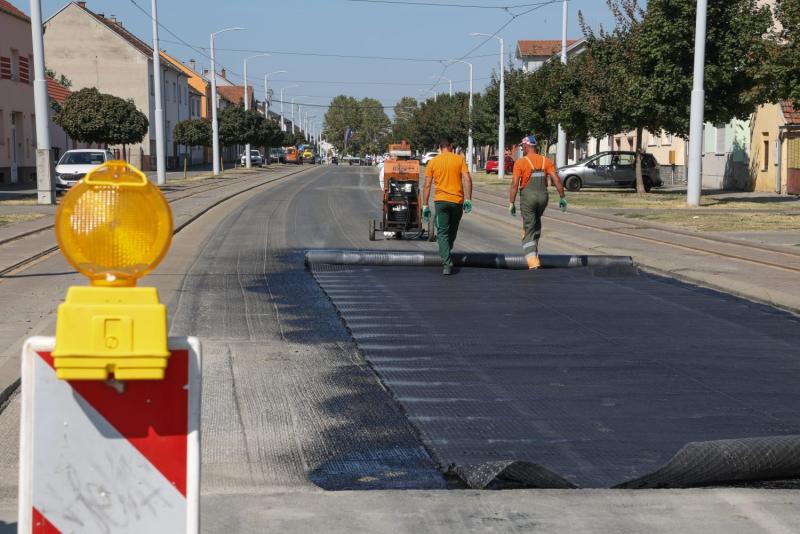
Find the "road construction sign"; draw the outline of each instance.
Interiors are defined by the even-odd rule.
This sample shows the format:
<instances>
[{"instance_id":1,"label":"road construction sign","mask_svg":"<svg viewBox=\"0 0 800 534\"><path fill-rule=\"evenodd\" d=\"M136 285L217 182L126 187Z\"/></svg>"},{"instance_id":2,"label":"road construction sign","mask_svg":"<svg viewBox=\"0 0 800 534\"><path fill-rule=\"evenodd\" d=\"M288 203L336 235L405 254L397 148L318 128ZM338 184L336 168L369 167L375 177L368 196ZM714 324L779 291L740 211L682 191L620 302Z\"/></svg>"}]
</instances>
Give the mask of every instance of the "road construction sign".
<instances>
[{"instance_id":1,"label":"road construction sign","mask_svg":"<svg viewBox=\"0 0 800 534\"><path fill-rule=\"evenodd\" d=\"M200 347L197 338L169 338L169 363L163 380L58 380L53 357L54 338L35 337L27 340L22 353L22 406L20 459L19 532L24 534L62 532L101 533L197 533L199 528L200 426Z\"/></svg>"}]
</instances>

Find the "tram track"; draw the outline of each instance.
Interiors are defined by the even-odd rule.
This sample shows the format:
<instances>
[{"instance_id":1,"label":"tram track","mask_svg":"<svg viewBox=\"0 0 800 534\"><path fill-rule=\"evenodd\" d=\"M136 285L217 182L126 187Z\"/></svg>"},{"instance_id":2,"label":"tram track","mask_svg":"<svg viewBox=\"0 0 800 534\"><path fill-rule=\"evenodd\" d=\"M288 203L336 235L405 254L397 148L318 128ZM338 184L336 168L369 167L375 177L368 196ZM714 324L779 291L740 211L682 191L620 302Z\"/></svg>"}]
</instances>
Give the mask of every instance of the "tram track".
<instances>
[{"instance_id":1,"label":"tram track","mask_svg":"<svg viewBox=\"0 0 800 534\"><path fill-rule=\"evenodd\" d=\"M682 243L636 233L637 230L660 232L667 231L672 234L722 247L738 247L742 249L749 249L790 258L800 263L800 254L754 243L743 243L732 239L718 238L677 229L660 227L655 225L637 226L632 225L627 229L602 228L592 224L545 215L544 219L554 222L587 229L597 232L630 238L679 249L713 255L736 261L757 265L784 271L800 273L800 267L752 257L744 257L740 254L715 250L692 244ZM473 192L473 198L489 204L506 208L508 203L502 201L500 196L484 192ZM588 213L581 210L579 215L586 218L608 222L623 224L629 224L614 217Z\"/></svg>"},{"instance_id":2,"label":"tram track","mask_svg":"<svg viewBox=\"0 0 800 534\"><path fill-rule=\"evenodd\" d=\"M187 226L212 209L229 200L245 193L317 167L307 167L287 174L260 182L243 189L238 189L231 194L222 197L199 211L186 220L177 225L174 229L173 235L177 234ZM216 184L203 184L165 193L168 204L174 204L183 200L216 190L230 188L247 180L246 176L230 180L225 178L224 183ZM3 277L23 271L58 251L58 246L52 246L32 254L15 263L0 270L0 283ZM50 224L5 239L0 242L0 247L10 243L34 237L54 228L54 224ZM174 193L189 193L176 196L170 196Z\"/></svg>"}]
</instances>

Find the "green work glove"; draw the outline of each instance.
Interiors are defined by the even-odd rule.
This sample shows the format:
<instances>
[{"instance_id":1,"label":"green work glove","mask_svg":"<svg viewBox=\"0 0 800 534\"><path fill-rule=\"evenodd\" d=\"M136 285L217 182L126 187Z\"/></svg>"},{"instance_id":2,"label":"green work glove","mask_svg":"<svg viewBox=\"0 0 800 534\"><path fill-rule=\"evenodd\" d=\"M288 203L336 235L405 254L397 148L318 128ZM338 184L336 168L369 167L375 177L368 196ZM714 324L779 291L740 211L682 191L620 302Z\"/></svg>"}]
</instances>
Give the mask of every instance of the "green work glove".
<instances>
[{"instance_id":1,"label":"green work glove","mask_svg":"<svg viewBox=\"0 0 800 534\"><path fill-rule=\"evenodd\" d=\"M472 200L468 199L464 201L463 209L464 207L464 213L468 214L471 213L472 209Z\"/></svg>"},{"instance_id":2,"label":"green work glove","mask_svg":"<svg viewBox=\"0 0 800 534\"><path fill-rule=\"evenodd\" d=\"M516 216L516 208L515 203L511 202L509 205L508 210L510 215L512 216Z\"/></svg>"},{"instance_id":3,"label":"green work glove","mask_svg":"<svg viewBox=\"0 0 800 534\"><path fill-rule=\"evenodd\" d=\"M423 222L427 224L429 222L431 214L431 210L429 206L425 206L422 211L422 214Z\"/></svg>"},{"instance_id":4,"label":"green work glove","mask_svg":"<svg viewBox=\"0 0 800 534\"><path fill-rule=\"evenodd\" d=\"M562 212L566 212L567 208L567 202L565 198L563 197L561 197L559 203L559 208L560 208Z\"/></svg>"}]
</instances>

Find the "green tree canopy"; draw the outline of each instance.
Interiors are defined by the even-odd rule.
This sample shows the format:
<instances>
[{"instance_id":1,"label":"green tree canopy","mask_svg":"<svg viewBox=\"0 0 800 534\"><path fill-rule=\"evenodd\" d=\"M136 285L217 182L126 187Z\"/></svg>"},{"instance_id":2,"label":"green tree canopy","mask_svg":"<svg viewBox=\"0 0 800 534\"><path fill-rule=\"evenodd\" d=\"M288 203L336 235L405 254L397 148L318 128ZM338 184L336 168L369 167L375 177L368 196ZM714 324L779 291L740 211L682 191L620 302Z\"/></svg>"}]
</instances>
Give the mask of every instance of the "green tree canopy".
<instances>
[{"instance_id":1,"label":"green tree canopy","mask_svg":"<svg viewBox=\"0 0 800 534\"><path fill-rule=\"evenodd\" d=\"M420 106L415 98L406 96L401 98L394 107L394 119L392 125L392 141L399 142L405 139L413 144L417 142L415 138L416 132L414 118Z\"/></svg>"},{"instance_id":2,"label":"green tree canopy","mask_svg":"<svg viewBox=\"0 0 800 534\"><path fill-rule=\"evenodd\" d=\"M364 98L359 103L361 115L361 119L359 127L357 131L360 145L359 154L374 154L386 152L387 147L387 142L390 131L391 122L384 110L380 101L370 98Z\"/></svg>"},{"instance_id":3,"label":"green tree canopy","mask_svg":"<svg viewBox=\"0 0 800 534\"><path fill-rule=\"evenodd\" d=\"M339 153L344 152L344 140L345 132L349 127L354 133L354 137L350 140L347 151L357 153L359 149L359 145L361 137L359 130L362 124L362 116L361 107L358 100L353 97L345 95L337 95L331 102L325 116L324 123L325 121L324 135L336 148Z\"/></svg>"},{"instance_id":4,"label":"green tree canopy","mask_svg":"<svg viewBox=\"0 0 800 534\"><path fill-rule=\"evenodd\" d=\"M211 146L212 141L212 133L211 122L207 119L188 119L177 123L176 124L173 131L173 139L177 143L191 147Z\"/></svg>"},{"instance_id":5,"label":"green tree canopy","mask_svg":"<svg viewBox=\"0 0 800 534\"><path fill-rule=\"evenodd\" d=\"M468 93L457 93L452 96L446 95L439 95L436 99L431 98L422 103L414 115L415 134L413 139L417 149L426 150L437 146L442 137L451 137L456 146L466 147L467 143L469 124L469 109L468 105L469 97Z\"/></svg>"},{"instance_id":6,"label":"green tree canopy","mask_svg":"<svg viewBox=\"0 0 800 534\"><path fill-rule=\"evenodd\" d=\"M250 133L250 117L246 114L242 105L230 105L219 112L218 125L219 139L221 146L231 146L239 144L247 144Z\"/></svg>"},{"instance_id":7,"label":"green tree canopy","mask_svg":"<svg viewBox=\"0 0 800 534\"><path fill-rule=\"evenodd\" d=\"M65 131L69 136L81 142L103 144L119 144L124 145L141 142L148 131L149 124L146 116L136 108L133 102L112 95L101 93L95 88L84 88L70 95L61 110L56 115L54 119Z\"/></svg>"}]
</instances>

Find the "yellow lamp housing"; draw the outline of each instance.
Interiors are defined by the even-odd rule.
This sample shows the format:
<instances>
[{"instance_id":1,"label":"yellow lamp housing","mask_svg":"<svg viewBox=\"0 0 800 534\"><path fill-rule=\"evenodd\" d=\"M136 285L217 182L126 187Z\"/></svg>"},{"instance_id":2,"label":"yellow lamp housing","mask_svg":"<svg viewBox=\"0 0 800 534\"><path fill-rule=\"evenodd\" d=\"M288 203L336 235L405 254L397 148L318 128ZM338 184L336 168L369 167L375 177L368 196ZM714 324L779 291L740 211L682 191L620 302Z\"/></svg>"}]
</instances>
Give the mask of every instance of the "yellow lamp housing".
<instances>
[{"instance_id":1,"label":"yellow lamp housing","mask_svg":"<svg viewBox=\"0 0 800 534\"><path fill-rule=\"evenodd\" d=\"M166 307L160 303L155 288L135 287L137 280L154 269L166 254L172 239L173 229L171 211L161 192L139 170L123 161L110 161L92 170L65 195L57 211L55 228L57 241L62 253L72 266L91 280L91 287L69 287L65 302L59 305L56 328L56 341L53 356L58 378L68 380L107 380L111 374L118 380L163 380L168 358Z\"/></svg>"}]
</instances>

